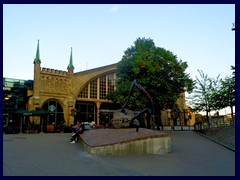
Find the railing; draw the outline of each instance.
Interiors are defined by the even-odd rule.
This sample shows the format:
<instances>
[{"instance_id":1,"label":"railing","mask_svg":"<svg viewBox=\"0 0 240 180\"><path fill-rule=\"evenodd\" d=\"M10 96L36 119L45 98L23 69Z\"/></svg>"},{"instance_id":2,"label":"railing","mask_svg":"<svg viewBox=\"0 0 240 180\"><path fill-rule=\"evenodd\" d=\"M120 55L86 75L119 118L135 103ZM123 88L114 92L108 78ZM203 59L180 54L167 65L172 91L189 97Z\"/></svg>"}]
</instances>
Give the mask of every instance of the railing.
<instances>
[{"instance_id":1,"label":"railing","mask_svg":"<svg viewBox=\"0 0 240 180\"><path fill-rule=\"evenodd\" d=\"M235 126L235 124L223 124L225 125L220 125L216 126L210 125L211 126L206 125L192 126L194 125L190 126L165 126L159 127L160 129L160 131L188 131L201 130L211 128L218 128L231 126Z\"/></svg>"},{"instance_id":2,"label":"railing","mask_svg":"<svg viewBox=\"0 0 240 180\"><path fill-rule=\"evenodd\" d=\"M168 125L170 126L164 126L160 127L160 130L165 131L191 131L195 130L194 127L195 126L172 126Z\"/></svg>"}]
</instances>

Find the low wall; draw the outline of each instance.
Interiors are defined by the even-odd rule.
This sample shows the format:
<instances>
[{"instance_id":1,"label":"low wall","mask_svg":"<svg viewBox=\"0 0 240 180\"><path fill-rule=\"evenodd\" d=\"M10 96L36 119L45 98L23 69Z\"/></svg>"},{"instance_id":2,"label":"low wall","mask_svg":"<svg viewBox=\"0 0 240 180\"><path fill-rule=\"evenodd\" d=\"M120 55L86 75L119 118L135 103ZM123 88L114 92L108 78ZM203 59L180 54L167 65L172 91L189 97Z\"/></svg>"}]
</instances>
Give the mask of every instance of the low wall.
<instances>
[{"instance_id":1,"label":"low wall","mask_svg":"<svg viewBox=\"0 0 240 180\"><path fill-rule=\"evenodd\" d=\"M137 154L160 154L162 155L167 154L171 152L171 139L168 135L163 137L159 137L149 138L143 139L133 140L126 142L108 145L102 146L93 147L89 146L86 144L84 145L88 152L93 155L118 155Z\"/></svg>"}]
</instances>

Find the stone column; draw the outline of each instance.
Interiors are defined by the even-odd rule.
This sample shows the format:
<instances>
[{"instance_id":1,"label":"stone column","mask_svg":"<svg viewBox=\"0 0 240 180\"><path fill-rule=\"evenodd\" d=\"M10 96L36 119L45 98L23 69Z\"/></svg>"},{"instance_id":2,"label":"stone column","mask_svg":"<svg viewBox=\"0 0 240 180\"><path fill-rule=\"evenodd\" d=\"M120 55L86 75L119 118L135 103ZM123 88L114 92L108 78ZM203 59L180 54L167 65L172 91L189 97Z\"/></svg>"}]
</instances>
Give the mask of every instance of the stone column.
<instances>
[{"instance_id":1,"label":"stone column","mask_svg":"<svg viewBox=\"0 0 240 180\"><path fill-rule=\"evenodd\" d=\"M97 110L97 125L100 125L100 108L101 102L99 101L96 102Z\"/></svg>"},{"instance_id":2,"label":"stone column","mask_svg":"<svg viewBox=\"0 0 240 180\"><path fill-rule=\"evenodd\" d=\"M67 115L68 119L67 122L68 120L67 125L75 124L74 123L74 115L71 114L71 110L74 109L75 109L75 101L71 99L69 99L68 102Z\"/></svg>"}]
</instances>

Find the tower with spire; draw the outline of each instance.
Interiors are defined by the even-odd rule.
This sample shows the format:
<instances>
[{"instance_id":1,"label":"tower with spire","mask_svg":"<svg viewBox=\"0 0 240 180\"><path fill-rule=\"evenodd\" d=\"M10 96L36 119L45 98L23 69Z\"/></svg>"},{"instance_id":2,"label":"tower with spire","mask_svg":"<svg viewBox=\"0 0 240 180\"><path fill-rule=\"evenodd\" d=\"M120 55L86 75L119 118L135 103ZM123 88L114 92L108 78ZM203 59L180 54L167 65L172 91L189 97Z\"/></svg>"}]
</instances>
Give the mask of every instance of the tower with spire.
<instances>
[{"instance_id":1,"label":"tower with spire","mask_svg":"<svg viewBox=\"0 0 240 180\"><path fill-rule=\"evenodd\" d=\"M72 46L71 48L70 59L69 63L67 67L69 76L69 85L68 92L69 90L68 97L68 111L70 112L75 103L73 92L74 91L73 88L73 78L74 68L73 64L72 51ZM74 117L70 116L69 119L72 122L74 122Z\"/></svg>"},{"instance_id":2,"label":"tower with spire","mask_svg":"<svg viewBox=\"0 0 240 180\"><path fill-rule=\"evenodd\" d=\"M72 51L72 46L71 48L70 59L69 64L67 68L70 76L72 77L73 75L74 68L73 64Z\"/></svg>"},{"instance_id":3,"label":"tower with spire","mask_svg":"<svg viewBox=\"0 0 240 180\"><path fill-rule=\"evenodd\" d=\"M39 104L39 97L40 81L40 73L41 69L40 64L41 66L40 54L39 43L39 39L38 41L36 55L36 56L33 63L34 65L34 77L33 92L34 103L36 106L36 108Z\"/></svg>"},{"instance_id":4,"label":"tower with spire","mask_svg":"<svg viewBox=\"0 0 240 180\"><path fill-rule=\"evenodd\" d=\"M41 63L40 56L39 43L39 39L38 42L37 47L36 56L33 63L34 63L34 64L38 62Z\"/></svg>"},{"instance_id":5,"label":"tower with spire","mask_svg":"<svg viewBox=\"0 0 240 180\"><path fill-rule=\"evenodd\" d=\"M112 73L116 71L116 64L98 68L86 72L82 73L74 73L73 58L73 47L70 48L70 57L69 62L67 66L67 70L60 70L51 68L41 67L40 48L40 42L38 39L37 44L36 53L33 61L34 67L34 78L32 95L28 101L28 110L36 110L42 108L47 111L51 111L52 115L50 120L41 121L41 119L46 117L40 117L29 118L34 122L45 122L48 124L44 125L48 133L48 127L54 125L54 130L58 131L59 125L65 120L66 125L70 125L74 123L74 116L70 114L76 107L77 109L76 102L79 100L82 89L87 85L89 88L89 84L92 79L97 80L98 84L97 89L94 89L94 92L100 90L99 85L100 80L98 76L104 73L111 73L109 77L112 77ZM96 110L95 114L100 114L100 105L101 103L98 97L96 97ZM52 110L53 104L56 108L54 112ZM88 88L88 98L90 95L90 91ZM84 95L83 100L85 101L87 99ZM97 119L98 124L99 123L99 119ZM93 105L91 100L91 106ZM107 100L103 100L104 103ZM108 75L105 76L108 78ZM108 84L105 85L108 87Z\"/></svg>"}]
</instances>

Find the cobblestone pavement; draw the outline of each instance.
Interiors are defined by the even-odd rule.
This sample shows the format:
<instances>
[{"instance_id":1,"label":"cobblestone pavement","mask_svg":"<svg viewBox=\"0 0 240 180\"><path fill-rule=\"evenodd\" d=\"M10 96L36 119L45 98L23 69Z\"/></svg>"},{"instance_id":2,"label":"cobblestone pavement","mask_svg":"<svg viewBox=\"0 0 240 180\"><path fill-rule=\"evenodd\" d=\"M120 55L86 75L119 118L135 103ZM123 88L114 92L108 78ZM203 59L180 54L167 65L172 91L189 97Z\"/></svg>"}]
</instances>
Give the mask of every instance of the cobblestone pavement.
<instances>
[{"instance_id":1,"label":"cobblestone pavement","mask_svg":"<svg viewBox=\"0 0 240 180\"><path fill-rule=\"evenodd\" d=\"M135 155L113 156L94 156L89 154L84 148L82 142L74 144L69 143L71 133L47 134L3 134L3 176L235 176L235 152L232 151L192 131L169 131L172 143L172 152L166 155Z\"/></svg>"}]
</instances>

